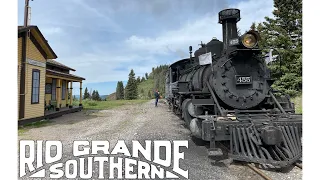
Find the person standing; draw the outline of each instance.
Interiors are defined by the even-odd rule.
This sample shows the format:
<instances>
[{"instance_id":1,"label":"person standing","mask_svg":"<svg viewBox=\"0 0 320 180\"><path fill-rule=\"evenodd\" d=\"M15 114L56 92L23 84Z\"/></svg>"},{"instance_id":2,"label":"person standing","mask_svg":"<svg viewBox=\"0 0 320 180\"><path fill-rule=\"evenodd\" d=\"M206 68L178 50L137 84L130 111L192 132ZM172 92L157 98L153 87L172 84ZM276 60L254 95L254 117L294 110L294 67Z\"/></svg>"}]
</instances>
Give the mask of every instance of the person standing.
<instances>
[{"instance_id":1,"label":"person standing","mask_svg":"<svg viewBox=\"0 0 320 180\"><path fill-rule=\"evenodd\" d=\"M157 107L158 101L160 97L160 95L158 90L156 90L155 94L154 92L155 100L155 107Z\"/></svg>"}]
</instances>

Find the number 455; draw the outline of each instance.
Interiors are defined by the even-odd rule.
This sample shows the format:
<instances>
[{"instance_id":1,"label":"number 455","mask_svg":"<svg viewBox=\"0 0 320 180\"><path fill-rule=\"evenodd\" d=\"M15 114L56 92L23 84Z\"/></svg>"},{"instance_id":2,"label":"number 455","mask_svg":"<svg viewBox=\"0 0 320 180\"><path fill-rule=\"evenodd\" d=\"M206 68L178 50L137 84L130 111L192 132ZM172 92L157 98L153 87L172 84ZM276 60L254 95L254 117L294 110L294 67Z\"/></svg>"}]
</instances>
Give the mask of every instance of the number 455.
<instances>
[{"instance_id":1,"label":"number 455","mask_svg":"<svg viewBox=\"0 0 320 180\"><path fill-rule=\"evenodd\" d=\"M249 77L238 77L237 82L242 83L250 83L251 82L251 78Z\"/></svg>"}]
</instances>

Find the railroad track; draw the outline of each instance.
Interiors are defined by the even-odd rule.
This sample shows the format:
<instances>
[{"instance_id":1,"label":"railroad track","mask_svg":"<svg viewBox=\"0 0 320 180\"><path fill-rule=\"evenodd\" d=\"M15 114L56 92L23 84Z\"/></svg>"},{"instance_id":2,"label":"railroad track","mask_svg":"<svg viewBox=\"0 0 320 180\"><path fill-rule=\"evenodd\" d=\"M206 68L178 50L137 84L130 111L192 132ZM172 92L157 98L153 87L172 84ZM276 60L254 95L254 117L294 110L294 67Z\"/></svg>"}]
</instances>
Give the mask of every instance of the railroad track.
<instances>
[{"instance_id":1,"label":"railroad track","mask_svg":"<svg viewBox=\"0 0 320 180\"><path fill-rule=\"evenodd\" d=\"M263 178L266 180L272 180L272 178L271 178L265 173L259 169L257 168L252 164L246 164L248 167L258 174ZM301 169L302 169L302 164L298 163L295 163L295 166Z\"/></svg>"},{"instance_id":2,"label":"railroad track","mask_svg":"<svg viewBox=\"0 0 320 180\"><path fill-rule=\"evenodd\" d=\"M240 163L244 166L248 167L253 171L263 178L263 179L268 180L272 180L272 178L270 177L265 173L261 170L259 168L255 167L255 165L251 163ZM295 163L294 166L295 166L302 170L302 162L300 163ZM230 150L226 147L226 146L219 142L219 143L223 149L227 152Z\"/></svg>"}]
</instances>

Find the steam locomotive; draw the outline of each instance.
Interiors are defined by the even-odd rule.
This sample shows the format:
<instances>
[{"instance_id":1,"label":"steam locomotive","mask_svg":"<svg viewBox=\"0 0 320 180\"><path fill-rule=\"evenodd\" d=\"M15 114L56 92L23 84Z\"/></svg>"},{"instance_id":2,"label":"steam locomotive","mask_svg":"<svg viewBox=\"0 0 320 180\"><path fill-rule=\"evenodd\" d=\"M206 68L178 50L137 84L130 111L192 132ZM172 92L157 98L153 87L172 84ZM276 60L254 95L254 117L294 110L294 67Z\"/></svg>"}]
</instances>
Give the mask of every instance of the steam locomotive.
<instances>
[{"instance_id":1,"label":"steam locomotive","mask_svg":"<svg viewBox=\"0 0 320 180\"><path fill-rule=\"evenodd\" d=\"M173 112L182 118L194 137L211 143L208 152L208 156L222 156L222 150L216 146L216 142L225 142L228 146L228 157L234 160L272 165L280 168L289 166L299 160L302 156L302 115L295 114L295 108L288 95L278 92L271 88L274 81L258 46L258 41L261 39L258 32L251 30L240 36L237 31L237 23L240 19L240 9L226 9L219 12L219 23L222 24L223 42L213 38L208 44L201 43L201 47L192 55L192 46L189 47L190 57L176 62L170 65L166 77L166 98Z\"/></svg>"}]
</instances>

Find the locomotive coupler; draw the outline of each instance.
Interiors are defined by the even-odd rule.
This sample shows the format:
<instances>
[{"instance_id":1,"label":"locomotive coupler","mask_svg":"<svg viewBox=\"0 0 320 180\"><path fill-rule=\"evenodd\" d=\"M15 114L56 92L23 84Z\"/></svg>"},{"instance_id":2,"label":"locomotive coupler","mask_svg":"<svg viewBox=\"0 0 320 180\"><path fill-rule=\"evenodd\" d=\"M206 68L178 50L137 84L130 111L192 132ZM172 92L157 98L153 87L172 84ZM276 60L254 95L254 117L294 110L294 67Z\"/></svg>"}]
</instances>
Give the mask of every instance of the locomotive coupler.
<instances>
[{"instance_id":1,"label":"locomotive coupler","mask_svg":"<svg viewBox=\"0 0 320 180\"><path fill-rule=\"evenodd\" d=\"M214 117L210 119L211 123L209 124L211 124L210 131L211 129L210 137L211 135L210 140L210 146L208 150L208 156L215 156L213 157L219 156L223 156L223 153L221 149L216 147L215 134L216 130L215 132L215 121L217 120L216 117ZM208 112L206 110L206 116L208 116ZM206 120L208 120L207 118Z\"/></svg>"}]
</instances>

